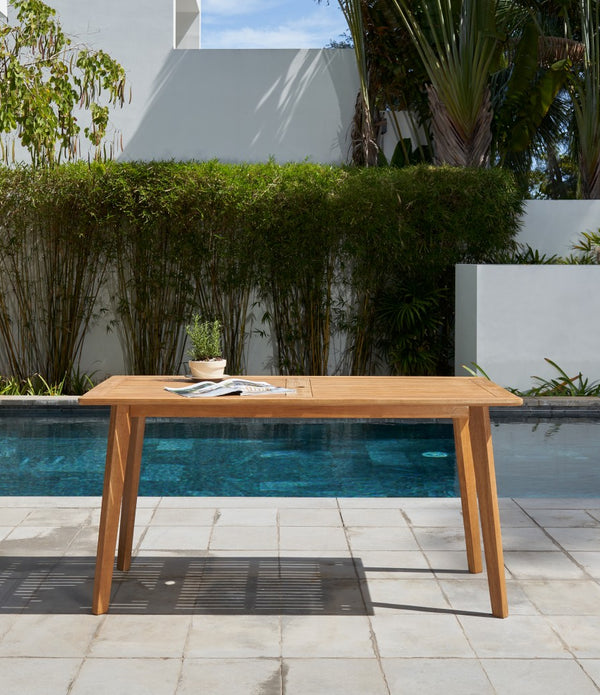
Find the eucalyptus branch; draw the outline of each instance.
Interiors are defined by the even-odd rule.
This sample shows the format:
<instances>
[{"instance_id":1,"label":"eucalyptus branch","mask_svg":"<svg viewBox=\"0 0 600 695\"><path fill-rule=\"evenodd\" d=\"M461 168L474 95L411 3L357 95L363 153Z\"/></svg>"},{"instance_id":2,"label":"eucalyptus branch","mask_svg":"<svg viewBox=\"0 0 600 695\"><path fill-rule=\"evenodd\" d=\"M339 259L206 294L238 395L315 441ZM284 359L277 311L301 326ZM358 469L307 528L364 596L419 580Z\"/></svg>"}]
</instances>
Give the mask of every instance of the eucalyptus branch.
<instances>
[{"instance_id":1,"label":"eucalyptus branch","mask_svg":"<svg viewBox=\"0 0 600 695\"><path fill-rule=\"evenodd\" d=\"M84 128L84 134L96 148L97 155L108 125L108 108L95 101L101 98L110 104L123 106L125 99L125 73L121 65L103 51L91 51L81 44L72 44L71 39L64 34L55 16L55 11L40 0L13 0L12 5L17 12L17 24L5 27L0 33L0 132L17 138L28 151L35 166L57 164L63 156L74 157L77 152L76 140L81 129L72 113L78 107L89 111L91 126ZM2 153L6 162L8 157L8 148L2 146Z\"/></svg>"}]
</instances>

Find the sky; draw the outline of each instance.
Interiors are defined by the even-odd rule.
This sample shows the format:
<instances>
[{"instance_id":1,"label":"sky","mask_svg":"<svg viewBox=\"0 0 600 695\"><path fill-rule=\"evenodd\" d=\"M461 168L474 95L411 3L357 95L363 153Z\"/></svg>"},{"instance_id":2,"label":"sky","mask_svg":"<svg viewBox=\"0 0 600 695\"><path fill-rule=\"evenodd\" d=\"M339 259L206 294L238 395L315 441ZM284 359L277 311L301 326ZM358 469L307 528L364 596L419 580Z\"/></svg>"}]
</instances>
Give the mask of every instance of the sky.
<instances>
[{"instance_id":1,"label":"sky","mask_svg":"<svg viewBox=\"0 0 600 695\"><path fill-rule=\"evenodd\" d=\"M340 35L346 30L346 22L338 4L338 0L329 0L329 7L324 0L320 5L314 0L201 0L201 48L322 48L332 40L338 40Z\"/></svg>"}]
</instances>

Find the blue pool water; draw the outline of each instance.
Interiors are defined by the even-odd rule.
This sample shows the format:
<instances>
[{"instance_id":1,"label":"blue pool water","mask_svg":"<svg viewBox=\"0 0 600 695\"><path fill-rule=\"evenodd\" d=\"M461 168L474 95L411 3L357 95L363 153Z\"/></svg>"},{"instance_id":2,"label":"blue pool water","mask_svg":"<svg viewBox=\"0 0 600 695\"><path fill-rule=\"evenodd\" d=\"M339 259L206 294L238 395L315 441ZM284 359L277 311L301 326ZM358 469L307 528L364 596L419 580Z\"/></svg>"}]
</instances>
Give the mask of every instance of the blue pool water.
<instances>
[{"instance_id":1,"label":"blue pool water","mask_svg":"<svg viewBox=\"0 0 600 695\"><path fill-rule=\"evenodd\" d=\"M141 496L318 496L372 497L398 496L441 497L458 495L452 426L445 423L424 423L335 421L305 422L243 420L231 422L192 420L173 421L147 420L140 491ZM108 423L107 413L89 414L81 409L32 410L0 411L0 495L101 495ZM503 422L494 424L493 431L499 494L509 496L600 496L600 471L596 453L597 423L541 424Z\"/></svg>"}]
</instances>

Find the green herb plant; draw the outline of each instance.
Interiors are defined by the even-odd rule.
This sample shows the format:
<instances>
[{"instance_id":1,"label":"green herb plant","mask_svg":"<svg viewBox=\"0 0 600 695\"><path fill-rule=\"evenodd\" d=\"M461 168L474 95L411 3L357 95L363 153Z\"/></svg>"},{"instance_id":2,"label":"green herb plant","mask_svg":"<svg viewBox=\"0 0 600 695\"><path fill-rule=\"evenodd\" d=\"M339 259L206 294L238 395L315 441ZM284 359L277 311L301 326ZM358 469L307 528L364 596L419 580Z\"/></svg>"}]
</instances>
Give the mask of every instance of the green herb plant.
<instances>
[{"instance_id":1,"label":"green herb plant","mask_svg":"<svg viewBox=\"0 0 600 695\"><path fill-rule=\"evenodd\" d=\"M205 361L215 359L221 359L223 354L222 345L222 335L221 324L219 320L209 321L202 321L200 315L196 314L193 317L193 323L186 326L186 333L189 338L191 345L189 352L191 358L195 361Z\"/></svg>"}]
</instances>

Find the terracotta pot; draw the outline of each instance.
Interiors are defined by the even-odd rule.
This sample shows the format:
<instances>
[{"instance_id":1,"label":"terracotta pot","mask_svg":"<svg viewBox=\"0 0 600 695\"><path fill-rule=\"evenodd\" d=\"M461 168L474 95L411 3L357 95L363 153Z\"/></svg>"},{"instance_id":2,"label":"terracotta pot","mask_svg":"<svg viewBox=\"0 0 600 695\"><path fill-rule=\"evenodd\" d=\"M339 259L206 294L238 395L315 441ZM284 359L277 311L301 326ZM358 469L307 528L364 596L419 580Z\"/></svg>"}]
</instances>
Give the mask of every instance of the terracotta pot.
<instances>
[{"instance_id":1,"label":"terracotta pot","mask_svg":"<svg viewBox=\"0 0 600 695\"><path fill-rule=\"evenodd\" d=\"M226 363L226 359L212 359L214 360L198 361L190 361L189 366L192 376L208 380L218 378L222 378L225 370Z\"/></svg>"}]
</instances>

